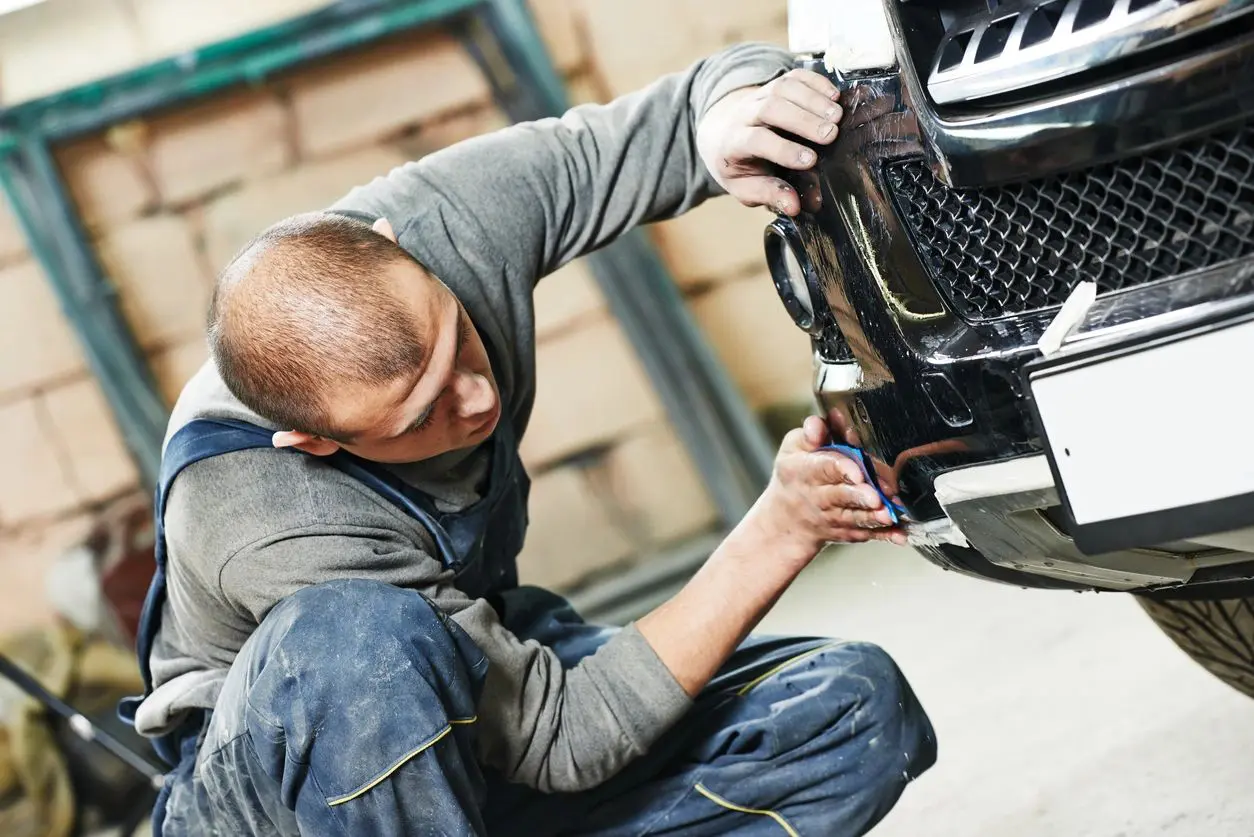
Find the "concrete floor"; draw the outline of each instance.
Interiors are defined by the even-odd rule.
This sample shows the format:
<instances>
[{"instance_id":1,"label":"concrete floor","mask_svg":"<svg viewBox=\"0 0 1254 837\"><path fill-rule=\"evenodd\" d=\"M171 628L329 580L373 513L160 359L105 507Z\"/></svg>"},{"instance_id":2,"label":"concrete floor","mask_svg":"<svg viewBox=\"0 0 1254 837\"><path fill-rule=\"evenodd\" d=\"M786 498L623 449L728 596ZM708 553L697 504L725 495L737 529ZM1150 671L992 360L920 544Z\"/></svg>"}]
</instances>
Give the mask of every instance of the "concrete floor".
<instances>
[{"instance_id":1,"label":"concrete floor","mask_svg":"<svg viewBox=\"0 0 1254 837\"><path fill-rule=\"evenodd\" d=\"M870 640L884 647L899 661L935 724L940 752L938 764L911 786L873 835L877 837L1080 837L1252 837L1254 829L1254 702L1214 679L1177 650L1128 596L1024 591L943 572L903 547L859 546L838 550L816 561L763 622L764 631L814 633Z\"/></svg>"}]
</instances>

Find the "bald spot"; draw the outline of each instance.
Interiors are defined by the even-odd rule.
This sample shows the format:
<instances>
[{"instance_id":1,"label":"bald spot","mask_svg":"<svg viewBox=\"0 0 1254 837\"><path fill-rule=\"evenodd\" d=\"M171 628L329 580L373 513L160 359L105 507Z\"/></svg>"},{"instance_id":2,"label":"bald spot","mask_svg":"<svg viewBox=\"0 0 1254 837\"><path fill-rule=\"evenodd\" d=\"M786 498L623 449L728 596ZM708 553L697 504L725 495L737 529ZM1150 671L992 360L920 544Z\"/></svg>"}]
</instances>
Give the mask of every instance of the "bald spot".
<instances>
[{"instance_id":1,"label":"bald spot","mask_svg":"<svg viewBox=\"0 0 1254 837\"><path fill-rule=\"evenodd\" d=\"M339 387L388 384L414 373L426 354L411 306L398 291L399 283L414 278L434 281L407 252L360 221L326 213L311 213L280 221L249 243L219 275L210 308L209 339L211 351L225 384L243 404L277 426L341 440L344 432L326 411L324 395Z\"/></svg>"}]
</instances>

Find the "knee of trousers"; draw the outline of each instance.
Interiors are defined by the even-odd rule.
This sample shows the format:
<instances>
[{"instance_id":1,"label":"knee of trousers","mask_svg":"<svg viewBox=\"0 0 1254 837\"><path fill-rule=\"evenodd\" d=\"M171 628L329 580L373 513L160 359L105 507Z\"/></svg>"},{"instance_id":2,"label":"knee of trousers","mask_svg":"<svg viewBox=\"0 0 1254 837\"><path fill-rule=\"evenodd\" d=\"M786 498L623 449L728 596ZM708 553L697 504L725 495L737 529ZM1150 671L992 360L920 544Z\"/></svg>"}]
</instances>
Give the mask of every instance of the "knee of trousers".
<instances>
[{"instance_id":1,"label":"knee of trousers","mask_svg":"<svg viewBox=\"0 0 1254 837\"><path fill-rule=\"evenodd\" d=\"M461 629L421 594L376 581L340 580L306 588L283 600L270 611L237 658L213 715L220 745L246 734L258 768L286 787L296 764L311 769L328 800L346 795L448 735L454 727L467 730L475 718L475 709L486 666L484 655Z\"/></svg>"},{"instance_id":2,"label":"knee of trousers","mask_svg":"<svg viewBox=\"0 0 1254 837\"><path fill-rule=\"evenodd\" d=\"M877 645L865 642L845 642L833 646L820 654L820 665L831 688L842 696L845 700L825 702L840 714L830 722L846 727L850 735L860 737L866 742L864 768L871 769L881 768L895 776L903 773L912 780L934 764L936 756L936 739L931 723L904 674L890 655Z\"/></svg>"}]
</instances>

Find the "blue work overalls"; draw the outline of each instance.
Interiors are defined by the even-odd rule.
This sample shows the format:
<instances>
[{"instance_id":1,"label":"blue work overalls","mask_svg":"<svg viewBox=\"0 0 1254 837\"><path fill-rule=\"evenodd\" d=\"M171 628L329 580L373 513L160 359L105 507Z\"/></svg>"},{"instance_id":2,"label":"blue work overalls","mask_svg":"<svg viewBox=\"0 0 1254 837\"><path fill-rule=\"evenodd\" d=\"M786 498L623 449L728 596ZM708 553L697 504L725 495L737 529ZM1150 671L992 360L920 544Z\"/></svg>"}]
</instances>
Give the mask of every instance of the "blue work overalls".
<instances>
[{"instance_id":1,"label":"blue work overalls","mask_svg":"<svg viewBox=\"0 0 1254 837\"><path fill-rule=\"evenodd\" d=\"M935 745L931 725L898 667L880 648L863 643L794 638L752 639L739 649L681 722L616 777L589 791L545 794L506 780L476 759L475 726L478 698L490 662L464 631L419 593L363 578L308 586L275 605L237 654L214 710L197 714L154 745L172 767L153 815L156 837L191 835L424 835L863 834L891 808L907 783L934 763ZM379 466L341 451L325 460L374 490L427 527L461 591L491 602L509 631L549 646L568 669L601 646L617 629L586 625L558 595L517 584L516 562L527 521L528 479L507 419L493 435L488 485L482 499L459 514L440 513L430 499ZM157 495L157 570L145 605L138 651L147 691L151 690L150 654L165 600L164 506L173 480L189 464L231 451L270 446L271 432L242 422L197 420L178 430L166 448ZM133 720L134 702L122 712ZM307 455L290 449L275 455Z\"/></svg>"}]
</instances>

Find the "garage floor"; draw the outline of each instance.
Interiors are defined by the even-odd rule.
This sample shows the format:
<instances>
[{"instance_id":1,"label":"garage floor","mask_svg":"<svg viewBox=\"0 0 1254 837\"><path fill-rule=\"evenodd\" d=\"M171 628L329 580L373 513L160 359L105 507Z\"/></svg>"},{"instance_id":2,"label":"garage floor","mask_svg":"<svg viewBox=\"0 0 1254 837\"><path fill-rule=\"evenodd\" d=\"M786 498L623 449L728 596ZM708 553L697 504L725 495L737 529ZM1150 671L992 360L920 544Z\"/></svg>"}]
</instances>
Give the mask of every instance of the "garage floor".
<instances>
[{"instance_id":1,"label":"garage floor","mask_svg":"<svg viewBox=\"0 0 1254 837\"><path fill-rule=\"evenodd\" d=\"M939 763L908 790L897 807L873 834L882 837L1134 837L1149 835L1188 837L1252 837L1254 831L1254 703L1195 666L1157 630L1131 598L1122 596L1030 591L983 582L939 570L907 549L860 545L838 551L815 562L766 619L763 630L856 637L882 644L899 661L938 728Z\"/></svg>"}]
</instances>

